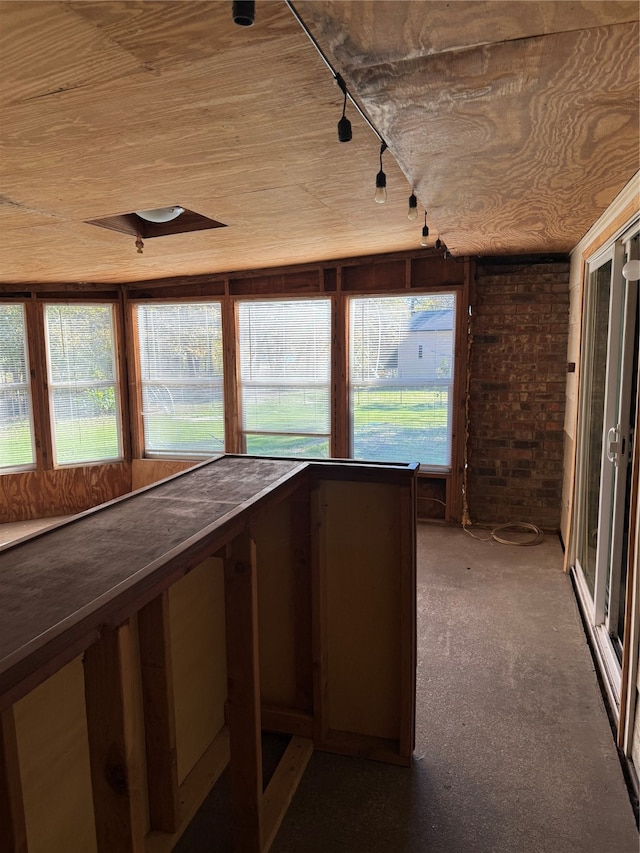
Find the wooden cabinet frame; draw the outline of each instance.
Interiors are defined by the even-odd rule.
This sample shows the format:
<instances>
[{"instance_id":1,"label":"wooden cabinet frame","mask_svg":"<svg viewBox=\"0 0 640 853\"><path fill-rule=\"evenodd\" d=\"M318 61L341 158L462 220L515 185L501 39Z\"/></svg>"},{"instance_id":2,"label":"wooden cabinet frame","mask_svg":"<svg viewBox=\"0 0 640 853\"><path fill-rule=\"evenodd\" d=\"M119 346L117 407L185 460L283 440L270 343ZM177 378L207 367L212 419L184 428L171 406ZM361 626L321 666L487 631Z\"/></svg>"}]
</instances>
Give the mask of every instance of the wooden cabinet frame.
<instances>
[{"instance_id":1,"label":"wooden cabinet frame","mask_svg":"<svg viewBox=\"0 0 640 853\"><path fill-rule=\"evenodd\" d=\"M85 513L44 532L2 549L1 593L10 606L0 631L0 709L3 715L1 749L8 758L0 786L0 813L9 816L7 850L37 850L38 823L52 807L34 794L32 778L17 759L36 719L56 717L56 701L70 702L68 686L58 688L56 678L80 685L80 739L87 739L87 761L55 776L61 792L69 776L78 775L94 794L91 814L75 813L74 822L85 822L99 852L170 851L229 761L236 853L268 851L314 748L407 765L412 757L415 713L415 466L324 463L225 455ZM292 736L269 785L263 791L261 735L264 729ZM221 720L206 730L187 764L181 757L191 717L212 700ZM191 643L186 658L183 639L197 621L220 638L214 648ZM227 674L212 693L208 666L213 655ZM206 664L188 675L191 685L185 694L184 662L198 658ZM40 709L38 696L44 688L48 698Z\"/></svg>"}]
</instances>

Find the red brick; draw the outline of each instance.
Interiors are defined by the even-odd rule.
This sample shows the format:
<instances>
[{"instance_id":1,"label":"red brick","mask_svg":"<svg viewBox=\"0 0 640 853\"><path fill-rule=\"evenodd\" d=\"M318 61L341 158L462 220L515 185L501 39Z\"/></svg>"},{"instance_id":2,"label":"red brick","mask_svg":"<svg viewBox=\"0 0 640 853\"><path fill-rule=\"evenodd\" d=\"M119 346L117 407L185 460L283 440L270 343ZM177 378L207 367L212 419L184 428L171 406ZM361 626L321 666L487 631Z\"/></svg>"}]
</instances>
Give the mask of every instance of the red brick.
<instances>
[{"instance_id":1,"label":"red brick","mask_svg":"<svg viewBox=\"0 0 640 853\"><path fill-rule=\"evenodd\" d=\"M476 287L478 303L474 308L471 325L474 338L471 346L468 456L470 463L468 482L469 511L473 522L487 524L525 520L553 530L559 526L562 479L568 321L568 263L533 263L522 269L515 265L500 267L489 258L479 263Z\"/></svg>"}]
</instances>

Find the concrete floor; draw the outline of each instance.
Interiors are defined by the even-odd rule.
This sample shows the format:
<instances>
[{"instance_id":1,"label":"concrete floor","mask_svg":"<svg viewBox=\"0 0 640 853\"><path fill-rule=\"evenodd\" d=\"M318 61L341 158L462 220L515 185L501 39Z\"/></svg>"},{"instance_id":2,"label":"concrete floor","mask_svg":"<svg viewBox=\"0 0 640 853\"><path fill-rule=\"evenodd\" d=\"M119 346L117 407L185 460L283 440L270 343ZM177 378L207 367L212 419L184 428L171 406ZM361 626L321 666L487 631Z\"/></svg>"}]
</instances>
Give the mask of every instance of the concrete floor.
<instances>
[{"instance_id":1,"label":"concrete floor","mask_svg":"<svg viewBox=\"0 0 640 853\"><path fill-rule=\"evenodd\" d=\"M315 752L271 850L275 853L639 853L637 828L569 579L561 570L562 556L557 537L547 536L539 546L519 547L477 541L460 529L425 524L419 526L419 631L416 753L413 766L407 769ZM226 773L179 843L175 853L231 853L232 849Z\"/></svg>"}]
</instances>

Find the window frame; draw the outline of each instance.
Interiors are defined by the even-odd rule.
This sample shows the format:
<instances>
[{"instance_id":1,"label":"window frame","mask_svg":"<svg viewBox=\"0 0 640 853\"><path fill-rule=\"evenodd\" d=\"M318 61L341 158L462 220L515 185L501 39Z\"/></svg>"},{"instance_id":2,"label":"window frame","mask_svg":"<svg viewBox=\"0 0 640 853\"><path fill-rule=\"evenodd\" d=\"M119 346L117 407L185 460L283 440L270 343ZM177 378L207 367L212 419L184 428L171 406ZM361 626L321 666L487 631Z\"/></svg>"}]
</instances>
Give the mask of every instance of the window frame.
<instances>
[{"instance_id":1,"label":"window frame","mask_svg":"<svg viewBox=\"0 0 640 853\"><path fill-rule=\"evenodd\" d=\"M227 324L225 299L218 297L211 297L172 299L151 299L137 300L131 303L131 326L134 343L133 350L134 382L136 390L135 398L136 402L134 429L134 441L137 446L139 458L162 460L181 459L191 459L201 461L219 453L229 452L229 429L228 404L229 398L227 356ZM186 305L218 305L220 309L222 355L222 374L219 382L195 382L191 384L209 385L219 387L222 393L224 433L222 446L217 451L147 450L145 427L143 411L144 387L147 382L143 379L138 318L139 307ZM176 387L181 386L180 382L176 380Z\"/></svg>"},{"instance_id":2,"label":"window frame","mask_svg":"<svg viewBox=\"0 0 640 853\"><path fill-rule=\"evenodd\" d=\"M355 292L346 292L342 294L345 301L344 316L345 356L344 360L346 420L347 433L346 438L346 458L354 459L353 449L354 441L354 420L352 402L351 361L351 305L354 300L370 299L417 298L436 296L453 296L454 302L453 311L452 362L447 405L448 409L447 415L449 447L449 464L443 466L420 462L418 471L422 474L430 474L450 477L459 466L459 460L465 449L458 446L459 427L456 401L460 399L460 371L466 368L466 363L460 363L463 311L469 311L464 290L458 285L447 287L440 285L436 287L410 288L412 290L387 288L379 291Z\"/></svg>"},{"instance_id":3,"label":"window frame","mask_svg":"<svg viewBox=\"0 0 640 853\"><path fill-rule=\"evenodd\" d=\"M49 298L44 293L40 300L40 332L43 350L42 359L44 374L45 401L47 432L47 440L51 455L51 463L48 467L55 469L63 469L125 462L128 452L128 436L125 428L127 407L123 390L126 386L121 361L121 341L125 339L120 333L120 303L114 299L102 298L65 299L57 298ZM104 380L94 383L70 383L53 381L51 375L51 364L49 350L49 335L47 319L47 307L56 305L81 306L108 306L110 310L112 345L113 381ZM53 391L62 388L76 389L81 385L91 388L108 388L113 387L118 455L97 459L63 462L57 460L56 433L54 418Z\"/></svg>"},{"instance_id":4,"label":"window frame","mask_svg":"<svg viewBox=\"0 0 640 853\"><path fill-rule=\"evenodd\" d=\"M25 383L2 383L1 388L10 387L14 390L22 390L26 391L28 403L28 417L30 433L32 456L31 462L14 465L0 465L0 475L19 473L37 470L39 466L39 450L36 438L37 426L37 402L34 398L34 378L35 374L33 354L32 338L30 332L30 304L27 300L11 298L0 300L0 307L7 305L11 306L16 305L22 307L23 331L26 378Z\"/></svg>"},{"instance_id":5,"label":"window frame","mask_svg":"<svg viewBox=\"0 0 640 853\"><path fill-rule=\"evenodd\" d=\"M316 438L326 440L328 447L327 456L311 456L298 458L325 459L330 458L334 455L335 437L334 425L335 419L334 363L335 333L335 301L330 293L321 292L302 296L285 293L274 295L255 294L233 299L235 321L234 326L235 332L234 347L236 356L236 368L235 372L237 404L237 434L238 452L247 454L247 435L283 436ZM298 383L299 387L319 387L326 388L328 393L328 425L329 429L328 433L294 432L287 432L264 430L244 430L243 425L244 417L242 403L243 389L241 351L240 316L241 306L251 303L304 302L321 302L327 303L329 310L329 331L328 376L327 382L307 383ZM297 383L291 383L291 387L297 387ZM278 384L276 379L273 384Z\"/></svg>"}]
</instances>

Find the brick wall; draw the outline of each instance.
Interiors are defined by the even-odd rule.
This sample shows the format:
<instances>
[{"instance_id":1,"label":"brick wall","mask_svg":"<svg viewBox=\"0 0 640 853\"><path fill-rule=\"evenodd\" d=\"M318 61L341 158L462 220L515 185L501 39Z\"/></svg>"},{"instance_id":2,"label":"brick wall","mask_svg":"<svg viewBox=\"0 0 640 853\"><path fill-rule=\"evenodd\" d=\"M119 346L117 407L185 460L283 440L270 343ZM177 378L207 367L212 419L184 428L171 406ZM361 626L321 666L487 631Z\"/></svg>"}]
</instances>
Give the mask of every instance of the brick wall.
<instances>
[{"instance_id":1,"label":"brick wall","mask_svg":"<svg viewBox=\"0 0 640 853\"><path fill-rule=\"evenodd\" d=\"M471 324L472 339L470 359L469 416L467 501L471 523L488 525L522 521L531 522L547 530L558 530L560 525L563 466L563 449L569 295L569 263L562 261L542 262L514 259L502 264L499 259L491 258L478 261Z\"/></svg>"}]
</instances>

